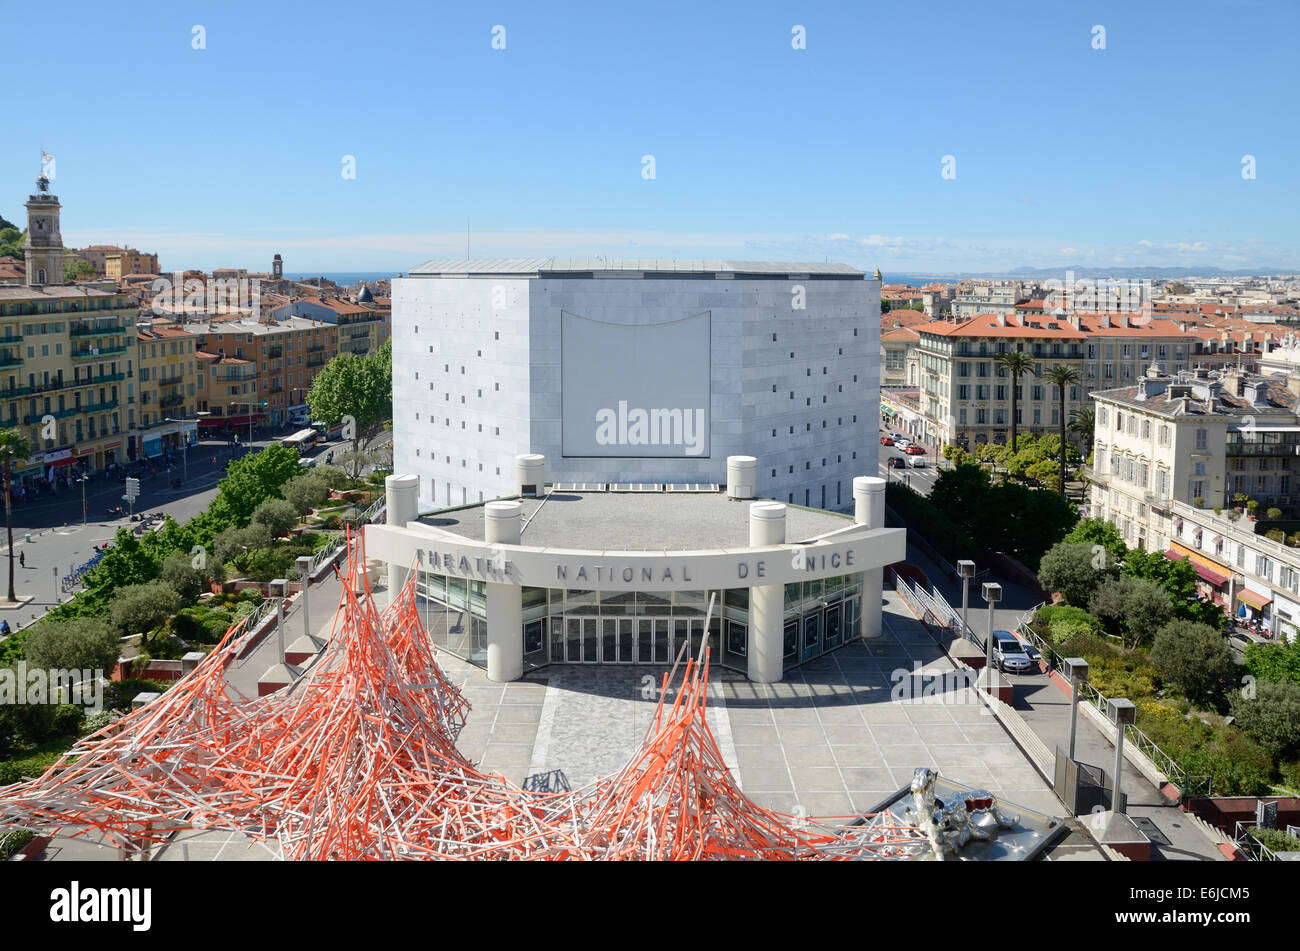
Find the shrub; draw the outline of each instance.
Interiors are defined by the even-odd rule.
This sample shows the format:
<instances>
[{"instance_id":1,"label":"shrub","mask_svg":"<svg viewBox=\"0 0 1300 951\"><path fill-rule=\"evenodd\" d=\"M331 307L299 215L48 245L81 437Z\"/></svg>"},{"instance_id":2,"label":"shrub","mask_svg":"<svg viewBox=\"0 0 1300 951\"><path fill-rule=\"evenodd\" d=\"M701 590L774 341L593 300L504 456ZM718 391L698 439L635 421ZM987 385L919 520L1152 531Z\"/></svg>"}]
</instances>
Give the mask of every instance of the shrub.
<instances>
[{"instance_id":1,"label":"shrub","mask_svg":"<svg viewBox=\"0 0 1300 951\"><path fill-rule=\"evenodd\" d=\"M0 786L9 785L20 781L25 777L35 778L40 776L62 756L61 752L45 751L19 756L0 762Z\"/></svg>"},{"instance_id":2,"label":"shrub","mask_svg":"<svg viewBox=\"0 0 1300 951\"><path fill-rule=\"evenodd\" d=\"M24 655L30 666L53 670L91 670L110 671L119 657L119 642L108 621L98 618L79 618L71 621L54 621L44 619L36 625L24 646Z\"/></svg>"},{"instance_id":3,"label":"shrub","mask_svg":"<svg viewBox=\"0 0 1300 951\"><path fill-rule=\"evenodd\" d=\"M1269 507L1266 512L1266 516L1268 520L1278 520L1282 518L1282 509L1275 507Z\"/></svg>"},{"instance_id":4,"label":"shrub","mask_svg":"<svg viewBox=\"0 0 1300 951\"><path fill-rule=\"evenodd\" d=\"M191 555L183 552L174 552L165 559L161 568L159 578L173 588L184 601L193 601L203 589L204 572L193 566Z\"/></svg>"},{"instance_id":5,"label":"shrub","mask_svg":"<svg viewBox=\"0 0 1300 951\"><path fill-rule=\"evenodd\" d=\"M1162 679L1175 685L1193 702L1207 704L1220 688L1219 680L1230 675L1233 664L1226 638L1218 631L1206 625L1173 620L1156 632L1151 652L1151 658Z\"/></svg>"},{"instance_id":6,"label":"shrub","mask_svg":"<svg viewBox=\"0 0 1300 951\"><path fill-rule=\"evenodd\" d=\"M113 710L101 710L100 712L85 715L81 727L83 735L92 735L105 727L119 717Z\"/></svg>"},{"instance_id":7,"label":"shrub","mask_svg":"<svg viewBox=\"0 0 1300 951\"><path fill-rule=\"evenodd\" d=\"M1082 657L1088 660L1091 665L1105 659L1118 657L1120 653L1119 649L1097 634L1081 632L1074 634L1060 644L1057 652L1066 657Z\"/></svg>"},{"instance_id":8,"label":"shrub","mask_svg":"<svg viewBox=\"0 0 1300 951\"><path fill-rule=\"evenodd\" d=\"M1150 639L1155 631L1171 619L1172 605L1169 595L1161 585L1156 582L1125 576L1105 581L1096 591L1089 604L1089 611L1101 620L1109 633L1122 636L1126 645L1135 646Z\"/></svg>"},{"instance_id":9,"label":"shrub","mask_svg":"<svg viewBox=\"0 0 1300 951\"><path fill-rule=\"evenodd\" d=\"M1300 839L1289 835L1282 829L1269 829L1258 827L1251 827L1248 834L1274 852L1300 852Z\"/></svg>"},{"instance_id":10,"label":"shrub","mask_svg":"<svg viewBox=\"0 0 1300 951\"><path fill-rule=\"evenodd\" d=\"M281 536L291 531L298 521L298 513L294 505L283 499L270 499L261 503L253 512L252 519L253 523L265 525L273 538Z\"/></svg>"},{"instance_id":11,"label":"shrub","mask_svg":"<svg viewBox=\"0 0 1300 951\"><path fill-rule=\"evenodd\" d=\"M51 734L58 736L76 736L80 734L84 714L81 707L73 704L61 704L55 707Z\"/></svg>"},{"instance_id":12,"label":"shrub","mask_svg":"<svg viewBox=\"0 0 1300 951\"><path fill-rule=\"evenodd\" d=\"M0 830L0 861L5 860L25 847L36 837L32 830L18 829L16 830Z\"/></svg>"},{"instance_id":13,"label":"shrub","mask_svg":"<svg viewBox=\"0 0 1300 951\"><path fill-rule=\"evenodd\" d=\"M155 640L150 644L148 653L151 658L176 660L180 658L189 650L179 638L171 636Z\"/></svg>"},{"instance_id":14,"label":"shrub","mask_svg":"<svg viewBox=\"0 0 1300 951\"><path fill-rule=\"evenodd\" d=\"M1279 543L1284 543L1286 536L1284 531L1280 529L1270 529L1265 533L1266 537Z\"/></svg>"},{"instance_id":15,"label":"shrub","mask_svg":"<svg viewBox=\"0 0 1300 951\"><path fill-rule=\"evenodd\" d=\"M141 632L147 635L182 608L181 598L174 588L164 582L157 581L146 584L129 585L117 593L110 612L112 623L123 637Z\"/></svg>"},{"instance_id":16,"label":"shrub","mask_svg":"<svg viewBox=\"0 0 1300 951\"><path fill-rule=\"evenodd\" d=\"M1278 767L1283 786L1284 785L1296 793L1300 793L1300 759L1281 762Z\"/></svg>"},{"instance_id":17,"label":"shrub","mask_svg":"<svg viewBox=\"0 0 1300 951\"><path fill-rule=\"evenodd\" d=\"M1102 584L1115 576L1114 562L1100 546L1084 542L1074 543L1059 543L1048 550L1041 558L1038 574L1039 581L1047 590L1059 592L1068 603L1077 607L1085 607Z\"/></svg>"},{"instance_id":18,"label":"shrub","mask_svg":"<svg viewBox=\"0 0 1300 951\"><path fill-rule=\"evenodd\" d=\"M259 590L252 588L247 588L240 592L237 598L241 601L251 603L255 605L260 604L265 598Z\"/></svg>"},{"instance_id":19,"label":"shrub","mask_svg":"<svg viewBox=\"0 0 1300 951\"><path fill-rule=\"evenodd\" d=\"M1300 686L1289 682L1275 683L1265 681L1257 684L1254 698L1248 699L1236 693L1231 700L1231 709L1238 726L1253 738L1271 755L1281 757L1300 753Z\"/></svg>"}]
</instances>

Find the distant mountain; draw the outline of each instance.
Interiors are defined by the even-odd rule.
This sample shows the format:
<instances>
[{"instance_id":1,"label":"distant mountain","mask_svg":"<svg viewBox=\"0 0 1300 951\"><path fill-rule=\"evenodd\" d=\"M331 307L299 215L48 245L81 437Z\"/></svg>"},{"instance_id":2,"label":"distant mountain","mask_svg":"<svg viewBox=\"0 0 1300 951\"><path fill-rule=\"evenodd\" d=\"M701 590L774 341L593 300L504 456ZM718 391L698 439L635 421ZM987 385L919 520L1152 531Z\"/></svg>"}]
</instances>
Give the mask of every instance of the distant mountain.
<instances>
[{"instance_id":1,"label":"distant mountain","mask_svg":"<svg viewBox=\"0 0 1300 951\"><path fill-rule=\"evenodd\" d=\"M1074 265L1055 268L1018 267L1006 271L966 272L939 274L904 273L885 275L885 283L923 284L934 281L951 281L971 279L1004 279L1033 280L1062 279L1069 270L1076 279L1165 279L1254 277L1276 275L1290 275L1296 273L1292 268L1258 268L1239 270L1227 270L1211 266L1194 268L1145 266L1108 268Z\"/></svg>"}]
</instances>

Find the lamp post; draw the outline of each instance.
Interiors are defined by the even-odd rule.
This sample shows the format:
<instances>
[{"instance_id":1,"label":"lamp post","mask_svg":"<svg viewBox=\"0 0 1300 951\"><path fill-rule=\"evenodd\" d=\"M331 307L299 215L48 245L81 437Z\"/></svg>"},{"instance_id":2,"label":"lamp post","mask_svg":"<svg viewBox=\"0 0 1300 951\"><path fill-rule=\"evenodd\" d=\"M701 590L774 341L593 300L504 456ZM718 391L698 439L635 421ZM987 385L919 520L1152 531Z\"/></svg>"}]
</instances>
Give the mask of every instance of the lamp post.
<instances>
[{"instance_id":1,"label":"lamp post","mask_svg":"<svg viewBox=\"0 0 1300 951\"><path fill-rule=\"evenodd\" d=\"M1080 686L1088 682L1089 672L1089 664L1085 659L1077 657L1064 659L1064 664L1068 678L1071 684L1071 709L1068 757L1073 760L1075 755L1078 707Z\"/></svg>"},{"instance_id":2,"label":"lamp post","mask_svg":"<svg viewBox=\"0 0 1300 951\"><path fill-rule=\"evenodd\" d=\"M962 588L961 625L960 636L965 639L968 628L968 619L969 581L974 576L976 567L973 560L964 559L957 561L957 566Z\"/></svg>"},{"instance_id":3,"label":"lamp post","mask_svg":"<svg viewBox=\"0 0 1300 951\"><path fill-rule=\"evenodd\" d=\"M87 477L83 471L77 479L81 483L83 507L83 527L87 525L88 520L87 513L87 508L86 487Z\"/></svg>"},{"instance_id":4,"label":"lamp post","mask_svg":"<svg viewBox=\"0 0 1300 951\"><path fill-rule=\"evenodd\" d=\"M181 435L184 440L184 444L182 448L183 472L183 480L188 487L188 470L187 466L188 456L189 441L182 430ZM167 417L164 422L174 422L183 424L186 420Z\"/></svg>"},{"instance_id":5,"label":"lamp post","mask_svg":"<svg viewBox=\"0 0 1300 951\"><path fill-rule=\"evenodd\" d=\"M302 576L304 634L310 636L309 606L308 595L312 558L308 556L299 556L295 563Z\"/></svg>"},{"instance_id":6,"label":"lamp post","mask_svg":"<svg viewBox=\"0 0 1300 951\"><path fill-rule=\"evenodd\" d=\"M1136 707L1128 698L1111 699L1108 704L1109 717L1115 724L1117 733L1116 740L1116 756L1114 770L1114 792L1112 804L1113 811L1122 813L1126 812L1121 793L1121 780L1123 760L1123 750L1127 725L1134 724L1136 717Z\"/></svg>"},{"instance_id":7,"label":"lamp post","mask_svg":"<svg viewBox=\"0 0 1300 951\"><path fill-rule=\"evenodd\" d=\"M251 450L253 442L253 408L264 408L268 405L266 401L256 401L240 402L232 401L229 405L233 407L240 406L249 407L249 433L248 444Z\"/></svg>"},{"instance_id":8,"label":"lamp post","mask_svg":"<svg viewBox=\"0 0 1300 951\"><path fill-rule=\"evenodd\" d=\"M986 668L991 674L993 662L993 652L994 610L997 603L1001 600L1002 594L1001 584L987 582L982 585L982 594L987 603L988 611L988 630L986 642Z\"/></svg>"}]
</instances>

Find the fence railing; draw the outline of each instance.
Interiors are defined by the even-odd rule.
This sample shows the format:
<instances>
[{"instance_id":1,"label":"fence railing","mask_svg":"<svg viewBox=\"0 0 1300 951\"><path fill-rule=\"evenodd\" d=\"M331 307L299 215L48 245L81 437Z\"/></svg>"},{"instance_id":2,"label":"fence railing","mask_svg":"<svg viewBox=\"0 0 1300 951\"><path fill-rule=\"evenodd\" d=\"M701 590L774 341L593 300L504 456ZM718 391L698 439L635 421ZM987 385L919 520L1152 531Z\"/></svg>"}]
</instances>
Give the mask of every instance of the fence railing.
<instances>
[{"instance_id":1,"label":"fence railing","mask_svg":"<svg viewBox=\"0 0 1300 951\"><path fill-rule=\"evenodd\" d=\"M1210 796L1212 788L1212 777L1208 775L1193 775L1188 773L1168 754L1135 725L1128 725L1125 730L1126 741L1132 744L1149 759L1181 790L1184 796ZM1038 612L1036 608L1021 617L1017 633L1031 642L1039 651L1050 670L1057 671L1068 679L1068 675L1064 668L1064 657L1029 625L1028 619ZM1080 698L1094 706L1105 716L1108 710L1109 698L1091 683L1080 684Z\"/></svg>"},{"instance_id":2,"label":"fence railing","mask_svg":"<svg viewBox=\"0 0 1300 951\"><path fill-rule=\"evenodd\" d=\"M1234 823L1233 840L1240 850L1256 861L1279 861L1278 857L1274 851L1257 839L1250 833L1250 829L1257 826L1257 822L1253 820L1239 820Z\"/></svg>"},{"instance_id":3,"label":"fence railing","mask_svg":"<svg viewBox=\"0 0 1300 951\"><path fill-rule=\"evenodd\" d=\"M959 612L951 606L940 592L931 585L929 590L893 572L894 585L901 597L922 617L928 615L934 618L937 624L944 629L953 637L964 637L982 648L982 643L968 625L963 629Z\"/></svg>"}]
</instances>

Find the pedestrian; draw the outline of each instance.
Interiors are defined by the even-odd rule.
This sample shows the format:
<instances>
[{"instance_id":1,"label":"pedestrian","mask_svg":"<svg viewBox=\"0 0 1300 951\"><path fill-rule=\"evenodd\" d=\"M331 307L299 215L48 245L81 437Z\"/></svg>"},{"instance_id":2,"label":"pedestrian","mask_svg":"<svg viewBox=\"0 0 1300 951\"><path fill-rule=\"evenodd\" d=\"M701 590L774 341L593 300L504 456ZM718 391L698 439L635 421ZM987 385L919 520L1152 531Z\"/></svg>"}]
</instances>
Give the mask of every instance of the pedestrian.
<instances>
[{"instance_id":1,"label":"pedestrian","mask_svg":"<svg viewBox=\"0 0 1300 951\"><path fill-rule=\"evenodd\" d=\"M20 566L25 568L25 552L20 552L19 559Z\"/></svg>"}]
</instances>

